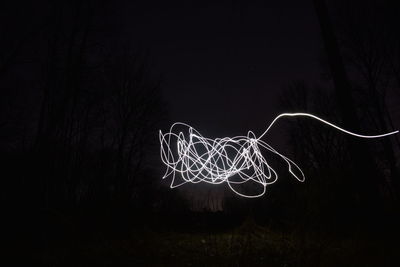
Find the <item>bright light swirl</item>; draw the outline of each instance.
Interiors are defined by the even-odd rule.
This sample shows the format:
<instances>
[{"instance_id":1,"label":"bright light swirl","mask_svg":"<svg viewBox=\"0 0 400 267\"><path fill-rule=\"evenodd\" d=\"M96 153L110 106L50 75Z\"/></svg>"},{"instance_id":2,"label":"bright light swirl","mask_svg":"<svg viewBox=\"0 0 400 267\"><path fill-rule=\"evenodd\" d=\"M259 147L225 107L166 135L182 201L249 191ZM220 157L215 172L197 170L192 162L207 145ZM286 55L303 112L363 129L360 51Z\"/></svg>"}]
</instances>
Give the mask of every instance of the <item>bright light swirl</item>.
<instances>
[{"instance_id":1,"label":"bright light swirl","mask_svg":"<svg viewBox=\"0 0 400 267\"><path fill-rule=\"evenodd\" d=\"M305 178L303 171L291 160L278 152L261 138L265 136L277 120L283 117L289 117L300 116L312 118L317 120L347 134L362 138L378 138L398 133L400 131L395 131L378 135L362 135L351 132L335 125L314 115L306 113L282 113L276 117L263 133L258 137L250 130L246 136L227 137L212 139L204 137L190 125L178 122L173 124L167 133L163 134L160 129L159 134L161 148L160 150L162 162L168 167L162 179L172 175L172 179L170 187L174 188L186 183L198 183L203 182L211 184L216 184L227 183L231 190L242 197L253 198L259 197L265 194L267 185L273 184L278 178L277 172L271 167L263 156L260 150L265 150L270 152L281 158L288 166L289 173L299 181L303 182ZM252 182L261 186L261 192L253 194L240 192L235 188L239 185ZM181 181L177 181L177 173L182 178ZM185 133L179 130L180 127Z\"/></svg>"}]
</instances>

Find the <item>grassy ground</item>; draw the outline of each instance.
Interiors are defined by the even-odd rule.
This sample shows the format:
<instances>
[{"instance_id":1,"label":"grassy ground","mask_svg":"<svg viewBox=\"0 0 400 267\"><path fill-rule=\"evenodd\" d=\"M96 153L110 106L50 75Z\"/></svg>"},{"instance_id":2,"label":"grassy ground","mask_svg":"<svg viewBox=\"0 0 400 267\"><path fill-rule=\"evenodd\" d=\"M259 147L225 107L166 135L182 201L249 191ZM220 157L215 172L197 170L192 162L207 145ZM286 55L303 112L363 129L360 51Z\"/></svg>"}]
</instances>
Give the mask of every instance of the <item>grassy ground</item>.
<instances>
[{"instance_id":1,"label":"grassy ground","mask_svg":"<svg viewBox=\"0 0 400 267\"><path fill-rule=\"evenodd\" d=\"M43 233L37 233L36 239L42 238L43 242L28 244L20 244L19 249L23 251L25 263L36 263L42 266L399 266L398 254L400 250L396 235L383 236L379 234L342 236L293 229L289 230L278 230L268 226L260 226L251 219L247 219L238 225L227 229L209 231L187 230L166 227L162 228L149 224L137 223L131 226L126 225L118 231L118 226L113 226L114 232L110 233L106 228L110 225L97 228L91 227L92 223L78 229L66 218L59 218L49 225L65 225L55 230L48 229Z\"/></svg>"}]
</instances>

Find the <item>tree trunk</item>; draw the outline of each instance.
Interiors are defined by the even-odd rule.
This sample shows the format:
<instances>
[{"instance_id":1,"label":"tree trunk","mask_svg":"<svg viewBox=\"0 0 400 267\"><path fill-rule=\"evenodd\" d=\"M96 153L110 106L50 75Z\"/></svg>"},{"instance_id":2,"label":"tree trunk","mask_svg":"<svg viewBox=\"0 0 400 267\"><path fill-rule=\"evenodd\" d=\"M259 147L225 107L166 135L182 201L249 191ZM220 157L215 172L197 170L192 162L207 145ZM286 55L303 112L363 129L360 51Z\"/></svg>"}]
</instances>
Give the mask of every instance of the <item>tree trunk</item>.
<instances>
[{"instance_id":1,"label":"tree trunk","mask_svg":"<svg viewBox=\"0 0 400 267\"><path fill-rule=\"evenodd\" d=\"M313 0L314 6L321 30L321 34L325 49L332 77L339 110L343 123L344 128L360 133L360 125L352 93L352 87L346 73L336 37L330 19L327 7L324 0ZM353 190L357 190L362 202L371 207L377 204L379 197L379 175L375 163L368 150L365 140L358 140L353 137L347 136L346 139L348 145L350 157L353 163L352 180L348 182L353 186Z\"/></svg>"}]
</instances>

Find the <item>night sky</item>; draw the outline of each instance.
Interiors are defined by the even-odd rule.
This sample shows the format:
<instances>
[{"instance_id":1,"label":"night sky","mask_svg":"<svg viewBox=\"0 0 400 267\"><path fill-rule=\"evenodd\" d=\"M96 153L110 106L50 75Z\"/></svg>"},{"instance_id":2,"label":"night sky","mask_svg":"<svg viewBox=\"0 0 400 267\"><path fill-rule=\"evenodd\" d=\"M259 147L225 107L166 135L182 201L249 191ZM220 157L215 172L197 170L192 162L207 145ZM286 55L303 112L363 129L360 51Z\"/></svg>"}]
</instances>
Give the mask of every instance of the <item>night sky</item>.
<instances>
[{"instance_id":1,"label":"night sky","mask_svg":"<svg viewBox=\"0 0 400 267\"><path fill-rule=\"evenodd\" d=\"M155 1L146 1L137 5L133 4L123 10L127 25L133 25L125 30L139 39L142 46L146 48L156 69L162 74L164 91L169 105L172 120L190 123L206 135L227 135L244 134L250 129L259 134L272 119L282 110L277 103L281 89L289 84L291 80L314 80L319 77L319 57L321 48L318 24L310 1L168 1L160 3Z\"/></svg>"},{"instance_id":2,"label":"night sky","mask_svg":"<svg viewBox=\"0 0 400 267\"><path fill-rule=\"evenodd\" d=\"M282 111L278 101L282 90L295 80L309 81L312 86L321 78L320 63L322 47L319 32L319 27L311 1L151 1L119 1L115 3L102 1L93 14L90 30L105 44L110 47L118 40L126 39L141 53L146 55L146 62L156 77L160 77L171 120L187 122L199 129L206 135L214 136L244 134L250 129L260 134L272 119ZM17 55L22 61L13 66L21 69L32 63L24 59L46 53L44 44L40 38L47 35L52 22L58 15L52 12L58 8L53 2L42 1L37 3L26 2L26 9L20 9L18 3L6 5L2 11L3 47L11 51L18 50ZM38 76L28 67L21 78L30 82ZM22 38L29 38L29 46L25 45Z\"/></svg>"}]
</instances>

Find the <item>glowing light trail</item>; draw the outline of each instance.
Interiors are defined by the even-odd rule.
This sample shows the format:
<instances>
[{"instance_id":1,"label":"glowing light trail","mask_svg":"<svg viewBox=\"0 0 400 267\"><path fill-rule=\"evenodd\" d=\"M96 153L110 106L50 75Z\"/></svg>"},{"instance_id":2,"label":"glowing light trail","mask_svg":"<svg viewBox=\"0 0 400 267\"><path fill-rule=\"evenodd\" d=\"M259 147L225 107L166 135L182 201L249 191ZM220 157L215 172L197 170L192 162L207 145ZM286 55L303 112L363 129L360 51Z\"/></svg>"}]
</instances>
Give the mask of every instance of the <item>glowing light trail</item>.
<instances>
[{"instance_id":1,"label":"glowing light trail","mask_svg":"<svg viewBox=\"0 0 400 267\"><path fill-rule=\"evenodd\" d=\"M262 134L258 137L250 130L246 136L227 137L212 139L204 137L190 125L179 122L173 124L167 133L163 134L160 129L159 136L161 146L160 150L161 160L168 167L162 179L172 176L170 188L174 188L186 183L199 183L203 182L211 184L219 184L226 183L232 191L241 196L249 198L254 198L259 197L265 194L267 186L277 181L278 175L261 153L261 149L268 151L282 159L288 166L288 170L291 175L301 182L305 181L305 176L303 172L297 164L277 151L265 141L261 140L278 120L283 117L292 117L299 116L311 118L319 121L347 134L362 138L380 138L398 133L400 131L395 131L378 135L363 135L351 132L318 117L314 115L306 113L282 113L276 117ZM239 192L236 187L247 183L254 183L261 188L260 192L251 194L247 193ZM180 182L176 182L178 173L182 179ZM179 128L187 133L186 136Z\"/></svg>"}]
</instances>

